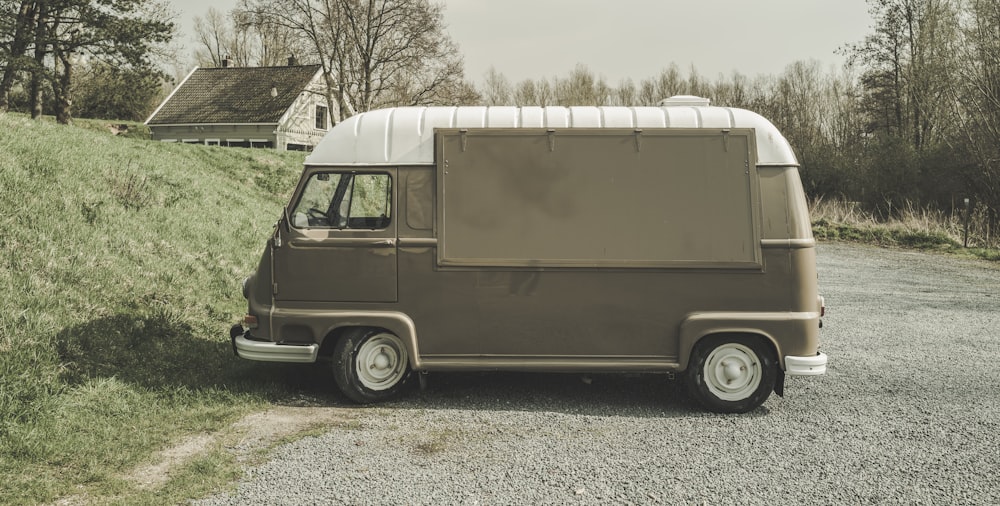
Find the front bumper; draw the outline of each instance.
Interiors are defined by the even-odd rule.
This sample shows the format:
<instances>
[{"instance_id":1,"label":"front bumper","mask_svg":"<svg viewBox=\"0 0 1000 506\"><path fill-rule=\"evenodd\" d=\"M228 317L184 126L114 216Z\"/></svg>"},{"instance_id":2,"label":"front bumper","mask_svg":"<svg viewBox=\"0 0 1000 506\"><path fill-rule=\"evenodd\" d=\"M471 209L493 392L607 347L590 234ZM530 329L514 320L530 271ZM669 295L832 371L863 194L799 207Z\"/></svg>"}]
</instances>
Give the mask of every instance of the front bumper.
<instances>
[{"instance_id":1,"label":"front bumper","mask_svg":"<svg viewBox=\"0 0 1000 506\"><path fill-rule=\"evenodd\" d=\"M827 359L827 355L821 352L817 352L815 356L785 356L785 374L793 376L807 376L822 375L826 373Z\"/></svg>"},{"instance_id":2,"label":"front bumper","mask_svg":"<svg viewBox=\"0 0 1000 506\"><path fill-rule=\"evenodd\" d=\"M247 334L238 323L231 328L230 335L232 345L234 352L238 357L249 360L275 362L302 363L311 363L316 362L319 349L318 344L284 344L267 341L257 341L247 338Z\"/></svg>"}]
</instances>

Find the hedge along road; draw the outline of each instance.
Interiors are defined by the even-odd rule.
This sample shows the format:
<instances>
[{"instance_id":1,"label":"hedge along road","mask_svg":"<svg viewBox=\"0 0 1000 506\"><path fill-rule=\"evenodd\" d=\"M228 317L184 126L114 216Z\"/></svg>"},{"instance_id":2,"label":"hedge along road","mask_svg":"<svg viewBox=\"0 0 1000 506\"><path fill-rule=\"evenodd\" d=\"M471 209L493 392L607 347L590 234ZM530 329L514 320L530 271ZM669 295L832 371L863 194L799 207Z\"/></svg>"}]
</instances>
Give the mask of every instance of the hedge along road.
<instances>
[{"instance_id":1,"label":"hedge along road","mask_svg":"<svg viewBox=\"0 0 1000 506\"><path fill-rule=\"evenodd\" d=\"M356 422L278 448L267 463L249 470L234 492L208 499L205 504L302 503L392 504L639 503L804 503L1000 504L1000 266L963 259L842 244L822 244L819 248L820 286L828 305L822 346L832 362L825 377L787 379L785 398L771 397L760 410L742 416L703 413L683 394L680 382L653 375L432 374L427 391L385 406L351 408ZM328 403L347 407L346 400Z\"/></svg>"}]
</instances>

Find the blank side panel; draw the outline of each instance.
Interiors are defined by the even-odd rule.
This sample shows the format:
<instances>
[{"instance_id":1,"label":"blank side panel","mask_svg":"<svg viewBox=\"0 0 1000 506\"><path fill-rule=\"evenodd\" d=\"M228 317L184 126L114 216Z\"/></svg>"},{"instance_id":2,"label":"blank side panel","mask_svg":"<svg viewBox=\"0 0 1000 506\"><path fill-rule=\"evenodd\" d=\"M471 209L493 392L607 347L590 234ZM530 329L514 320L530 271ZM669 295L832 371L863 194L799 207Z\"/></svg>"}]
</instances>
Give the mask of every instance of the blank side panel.
<instances>
[{"instance_id":1,"label":"blank side panel","mask_svg":"<svg viewBox=\"0 0 1000 506\"><path fill-rule=\"evenodd\" d=\"M629 129L578 129L551 131L540 129L438 130L439 226L438 264L445 266L572 267L707 267L760 268L761 262L753 130L658 129L639 132Z\"/></svg>"}]
</instances>

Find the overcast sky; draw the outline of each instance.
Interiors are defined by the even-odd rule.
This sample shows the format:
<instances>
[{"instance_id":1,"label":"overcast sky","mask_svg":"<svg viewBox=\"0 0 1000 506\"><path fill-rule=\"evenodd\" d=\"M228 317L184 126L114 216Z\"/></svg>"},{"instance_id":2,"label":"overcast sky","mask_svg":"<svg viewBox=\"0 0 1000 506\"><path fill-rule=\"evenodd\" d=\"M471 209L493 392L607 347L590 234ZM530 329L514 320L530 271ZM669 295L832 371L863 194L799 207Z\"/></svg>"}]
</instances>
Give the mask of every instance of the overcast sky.
<instances>
[{"instance_id":1,"label":"overcast sky","mask_svg":"<svg viewBox=\"0 0 1000 506\"><path fill-rule=\"evenodd\" d=\"M870 31L871 20L864 0L681 0L444 0L447 30L464 55L467 78L479 84L491 65L514 82L527 78L564 77L579 62L614 85L627 76L637 81L654 76L671 63L677 63L686 74L692 65L704 76L711 78L737 71L746 75L777 74L794 61L815 59L827 66L840 66L845 59L834 51L846 44L862 40ZM203 16L210 6L224 12L231 10L237 0L172 0L189 51L195 46L190 39L193 17Z\"/></svg>"}]
</instances>

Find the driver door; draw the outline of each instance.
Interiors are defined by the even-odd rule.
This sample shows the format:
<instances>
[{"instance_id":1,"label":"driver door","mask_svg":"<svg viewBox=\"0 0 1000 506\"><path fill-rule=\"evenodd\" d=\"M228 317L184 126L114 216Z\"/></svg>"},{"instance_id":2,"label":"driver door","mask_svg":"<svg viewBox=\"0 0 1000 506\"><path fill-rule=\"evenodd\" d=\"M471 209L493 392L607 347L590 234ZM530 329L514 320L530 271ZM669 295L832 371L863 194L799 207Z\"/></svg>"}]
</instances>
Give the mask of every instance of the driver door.
<instances>
[{"instance_id":1,"label":"driver door","mask_svg":"<svg viewBox=\"0 0 1000 506\"><path fill-rule=\"evenodd\" d=\"M274 301L333 302L397 302L397 260L395 206L395 168L369 172L330 170L314 170L293 198L293 204L279 226L273 246Z\"/></svg>"}]
</instances>

